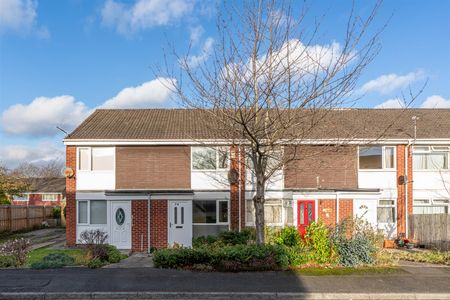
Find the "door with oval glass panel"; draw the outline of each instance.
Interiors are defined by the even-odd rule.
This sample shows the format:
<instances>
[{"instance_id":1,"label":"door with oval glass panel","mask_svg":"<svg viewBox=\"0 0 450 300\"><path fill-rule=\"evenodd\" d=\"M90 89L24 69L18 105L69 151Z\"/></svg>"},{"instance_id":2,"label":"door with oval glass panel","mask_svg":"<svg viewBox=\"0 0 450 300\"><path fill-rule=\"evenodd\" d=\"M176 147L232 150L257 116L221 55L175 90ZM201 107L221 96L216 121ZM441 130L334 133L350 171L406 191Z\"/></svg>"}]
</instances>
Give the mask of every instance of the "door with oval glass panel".
<instances>
[{"instance_id":1,"label":"door with oval glass panel","mask_svg":"<svg viewBox=\"0 0 450 300\"><path fill-rule=\"evenodd\" d=\"M111 201L111 234L109 243L115 246L119 249L131 249L131 208L130 201Z\"/></svg>"},{"instance_id":2,"label":"door with oval glass panel","mask_svg":"<svg viewBox=\"0 0 450 300\"><path fill-rule=\"evenodd\" d=\"M307 226L315 221L315 201L313 200L298 200L297 203L297 218L298 228L299 232L302 237L305 235Z\"/></svg>"},{"instance_id":3,"label":"door with oval glass panel","mask_svg":"<svg viewBox=\"0 0 450 300\"><path fill-rule=\"evenodd\" d=\"M192 247L192 201L169 201L169 245L177 244L186 247Z\"/></svg>"}]
</instances>

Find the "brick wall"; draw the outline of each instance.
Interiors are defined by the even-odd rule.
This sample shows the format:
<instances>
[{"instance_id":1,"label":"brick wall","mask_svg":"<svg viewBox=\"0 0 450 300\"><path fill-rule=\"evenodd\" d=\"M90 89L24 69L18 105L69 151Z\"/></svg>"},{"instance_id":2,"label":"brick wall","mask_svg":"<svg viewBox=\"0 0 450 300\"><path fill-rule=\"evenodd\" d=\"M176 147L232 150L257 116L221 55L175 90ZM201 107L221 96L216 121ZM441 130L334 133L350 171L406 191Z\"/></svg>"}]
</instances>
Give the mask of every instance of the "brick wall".
<instances>
[{"instance_id":1,"label":"brick wall","mask_svg":"<svg viewBox=\"0 0 450 300\"><path fill-rule=\"evenodd\" d=\"M147 251L148 247L148 200L131 201L132 211L132 252L143 252Z\"/></svg>"},{"instance_id":2,"label":"brick wall","mask_svg":"<svg viewBox=\"0 0 450 300\"><path fill-rule=\"evenodd\" d=\"M396 150L397 154L397 170L396 174L397 176L397 191L398 195L397 202L397 235L404 235L406 232L406 225L405 196L406 198L405 189L405 185L401 184L399 180L400 176L405 176L405 145L398 145Z\"/></svg>"},{"instance_id":3,"label":"brick wall","mask_svg":"<svg viewBox=\"0 0 450 300\"><path fill-rule=\"evenodd\" d=\"M129 146L116 147L116 189L162 189L166 188L187 189L191 189L190 148L186 146L147 146L143 147Z\"/></svg>"},{"instance_id":4,"label":"brick wall","mask_svg":"<svg viewBox=\"0 0 450 300\"><path fill-rule=\"evenodd\" d=\"M150 214L151 224L151 246L158 248L163 248L167 247L168 243L168 200L151 200L151 210Z\"/></svg>"},{"instance_id":5,"label":"brick wall","mask_svg":"<svg viewBox=\"0 0 450 300\"><path fill-rule=\"evenodd\" d=\"M346 219L353 219L353 200L351 199L340 199L339 204L339 222L340 222Z\"/></svg>"},{"instance_id":6,"label":"brick wall","mask_svg":"<svg viewBox=\"0 0 450 300\"><path fill-rule=\"evenodd\" d=\"M74 176L71 178L66 178L66 241L67 245L72 246L76 244L76 146L66 146L66 167L71 168L74 172Z\"/></svg>"},{"instance_id":7,"label":"brick wall","mask_svg":"<svg viewBox=\"0 0 450 300\"><path fill-rule=\"evenodd\" d=\"M298 146L294 153L294 148L285 148L286 157L295 157L298 159L287 164L284 171L285 188L357 188L357 146L349 145L340 147L320 146ZM319 176L319 182L316 181Z\"/></svg>"},{"instance_id":8,"label":"brick wall","mask_svg":"<svg viewBox=\"0 0 450 300\"><path fill-rule=\"evenodd\" d=\"M333 199L320 199L322 200L318 200L318 210L317 215L319 220L323 221L326 225L333 227L335 226L336 220L336 201Z\"/></svg>"},{"instance_id":9,"label":"brick wall","mask_svg":"<svg viewBox=\"0 0 450 300\"><path fill-rule=\"evenodd\" d=\"M241 175L240 181L241 189L241 206L240 210L241 214L241 228L244 228L245 224L245 159L245 155L242 148L241 154L239 159L239 151L238 147L232 147L230 151L233 151L235 158L231 159L230 168L230 176L237 180L231 180L230 189L230 229L235 231L239 230L239 181L238 179L239 169L240 167Z\"/></svg>"}]
</instances>

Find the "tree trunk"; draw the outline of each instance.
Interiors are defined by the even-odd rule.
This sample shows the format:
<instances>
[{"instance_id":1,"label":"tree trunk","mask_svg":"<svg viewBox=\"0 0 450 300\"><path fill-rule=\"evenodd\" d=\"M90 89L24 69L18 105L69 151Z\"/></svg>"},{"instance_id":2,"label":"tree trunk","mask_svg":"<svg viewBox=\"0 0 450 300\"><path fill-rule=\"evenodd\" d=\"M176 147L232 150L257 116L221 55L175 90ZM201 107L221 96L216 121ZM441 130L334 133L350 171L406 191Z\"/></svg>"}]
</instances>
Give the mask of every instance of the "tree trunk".
<instances>
[{"instance_id":1,"label":"tree trunk","mask_svg":"<svg viewBox=\"0 0 450 300\"><path fill-rule=\"evenodd\" d=\"M264 207L265 197L264 180L260 180L259 176L257 175L256 195L254 196L253 201L255 209L255 218L256 240L256 244L265 244L264 221Z\"/></svg>"}]
</instances>

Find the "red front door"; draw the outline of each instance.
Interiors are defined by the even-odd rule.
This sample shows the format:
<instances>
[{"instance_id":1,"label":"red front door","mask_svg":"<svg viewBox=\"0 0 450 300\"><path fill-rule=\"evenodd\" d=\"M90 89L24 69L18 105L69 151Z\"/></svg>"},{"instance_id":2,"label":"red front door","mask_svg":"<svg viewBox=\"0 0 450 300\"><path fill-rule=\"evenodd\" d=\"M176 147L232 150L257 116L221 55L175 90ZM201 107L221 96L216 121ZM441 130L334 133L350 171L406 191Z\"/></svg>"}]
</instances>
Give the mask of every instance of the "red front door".
<instances>
[{"instance_id":1,"label":"red front door","mask_svg":"<svg viewBox=\"0 0 450 300\"><path fill-rule=\"evenodd\" d=\"M306 231L306 227L313 222L314 222L315 218L315 201L313 200L298 200L297 204L297 209L298 209L297 213L298 229L301 236L303 237Z\"/></svg>"}]
</instances>

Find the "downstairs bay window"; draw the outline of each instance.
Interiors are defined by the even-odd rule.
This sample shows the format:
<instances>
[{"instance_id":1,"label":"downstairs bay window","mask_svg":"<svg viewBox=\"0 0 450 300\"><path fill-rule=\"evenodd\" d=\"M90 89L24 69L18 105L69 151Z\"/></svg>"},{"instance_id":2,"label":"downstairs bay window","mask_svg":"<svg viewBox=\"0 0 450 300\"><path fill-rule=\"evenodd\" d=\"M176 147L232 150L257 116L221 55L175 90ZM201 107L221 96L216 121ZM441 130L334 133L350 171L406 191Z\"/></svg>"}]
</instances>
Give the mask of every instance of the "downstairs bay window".
<instances>
[{"instance_id":1,"label":"downstairs bay window","mask_svg":"<svg viewBox=\"0 0 450 300\"><path fill-rule=\"evenodd\" d=\"M228 230L229 224L229 200L193 200L193 237L205 236L210 235L216 235L224 231Z\"/></svg>"}]
</instances>

